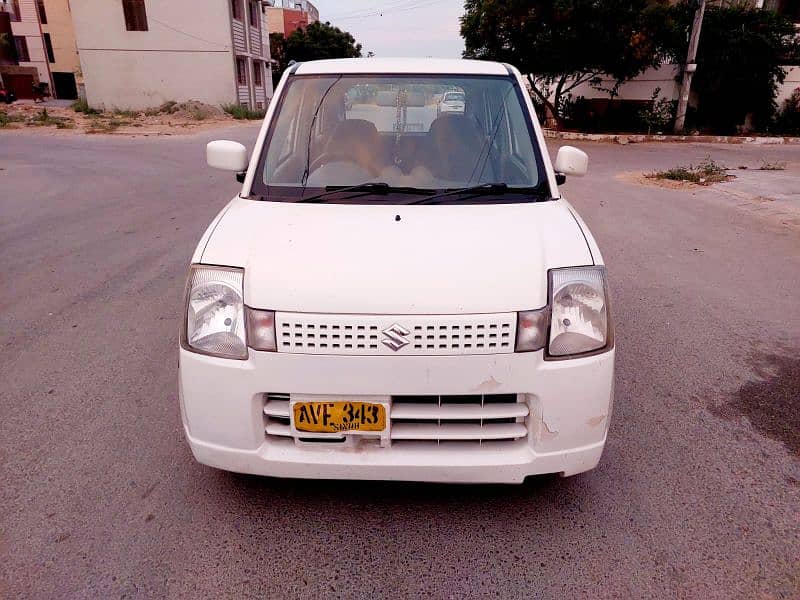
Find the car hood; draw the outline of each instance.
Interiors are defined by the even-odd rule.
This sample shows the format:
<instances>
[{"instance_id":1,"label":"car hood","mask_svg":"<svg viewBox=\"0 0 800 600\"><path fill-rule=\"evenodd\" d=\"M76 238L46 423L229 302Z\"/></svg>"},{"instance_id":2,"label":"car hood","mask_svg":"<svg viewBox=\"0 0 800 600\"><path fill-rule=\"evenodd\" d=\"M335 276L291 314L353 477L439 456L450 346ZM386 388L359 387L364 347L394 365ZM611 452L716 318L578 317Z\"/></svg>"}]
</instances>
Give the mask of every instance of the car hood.
<instances>
[{"instance_id":1,"label":"car hood","mask_svg":"<svg viewBox=\"0 0 800 600\"><path fill-rule=\"evenodd\" d=\"M245 303L256 308L299 312L381 314L459 314L509 312L543 307L547 302L547 270L558 267L594 264L587 243L567 204L562 201L500 205L425 205L409 206L283 203L234 199L217 223L202 254L201 263L245 268Z\"/></svg>"}]
</instances>

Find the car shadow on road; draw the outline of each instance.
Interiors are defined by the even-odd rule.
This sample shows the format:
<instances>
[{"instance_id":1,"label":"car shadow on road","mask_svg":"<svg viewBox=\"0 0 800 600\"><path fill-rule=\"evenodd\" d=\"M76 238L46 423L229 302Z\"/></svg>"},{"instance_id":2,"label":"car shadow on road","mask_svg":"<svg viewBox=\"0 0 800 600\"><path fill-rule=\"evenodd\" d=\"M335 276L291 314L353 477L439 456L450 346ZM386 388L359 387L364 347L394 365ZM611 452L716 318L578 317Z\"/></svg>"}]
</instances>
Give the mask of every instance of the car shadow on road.
<instances>
[{"instance_id":1,"label":"car shadow on road","mask_svg":"<svg viewBox=\"0 0 800 600\"><path fill-rule=\"evenodd\" d=\"M523 484L447 484L382 481L358 481L283 479L219 472L216 480L220 487L235 491L237 496L246 502L283 501L290 503L301 501L307 505L310 499L321 505L333 504L341 506L367 504L429 506L438 508L455 507L466 507L472 504L486 505L487 503L506 502L513 504L524 501L552 499L582 483L580 478L563 478L557 475L549 475L528 477Z\"/></svg>"}]
</instances>

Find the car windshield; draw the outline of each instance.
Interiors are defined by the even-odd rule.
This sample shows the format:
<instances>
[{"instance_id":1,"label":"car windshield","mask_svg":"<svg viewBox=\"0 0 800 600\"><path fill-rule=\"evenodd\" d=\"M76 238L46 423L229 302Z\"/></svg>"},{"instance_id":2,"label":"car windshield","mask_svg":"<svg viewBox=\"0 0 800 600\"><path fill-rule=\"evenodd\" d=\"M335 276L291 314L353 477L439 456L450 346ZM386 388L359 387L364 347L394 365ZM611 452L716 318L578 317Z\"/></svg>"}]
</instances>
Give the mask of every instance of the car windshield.
<instances>
[{"instance_id":1,"label":"car windshield","mask_svg":"<svg viewBox=\"0 0 800 600\"><path fill-rule=\"evenodd\" d=\"M536 188L544 180L541 160L521 90L512 77L462 76L393 76L369 75L347 76L294 76L289 79L270 129L253 193L278 200L323 192L336 186L349 187L374 182L393 189L441 191L491 184L506 185L508 190ZM367 193L359 201L368 202Z\"/></svg>"}]
</instances>

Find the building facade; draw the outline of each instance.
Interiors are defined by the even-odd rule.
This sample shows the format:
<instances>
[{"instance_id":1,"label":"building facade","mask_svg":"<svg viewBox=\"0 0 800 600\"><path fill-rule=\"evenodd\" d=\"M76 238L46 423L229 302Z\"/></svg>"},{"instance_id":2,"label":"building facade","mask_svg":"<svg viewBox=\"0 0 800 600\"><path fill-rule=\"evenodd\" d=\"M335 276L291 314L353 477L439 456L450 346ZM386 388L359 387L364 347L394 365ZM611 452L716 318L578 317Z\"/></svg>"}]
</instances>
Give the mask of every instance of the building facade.
<instances>
[{"instance_id":1,"label":"building facade","mask_svg":"<svg viewBox=\"0 0 800 600\"><path fill-rule=\"evenodd\" d=\"M40 11L44 12L43 0L0 0L0 11L8 14L11 32L10 37L7 32L3 38L13 51L14 60L4 60L6 64L0 65L0 76L5 87L13 91L19 99L33 98L33 85L42 82L46 82L52 91L53 85L49 63L40 22Z\"/></svg>"},{"instance_id":2,"label":"building facade","mask_svg":"<svg viewBox=\"0 0 800 600\"><path fill-rule=\"evenodd\" d=\"M79 86L82 82L80 63L75 39L70 0L43 0L39 10L42 33L45 51L50 67L54 97L61 99L77 99Z\"/></svg>"},{"instance_id":3,"label":"building facade","mask_svg":"<svg viewBox=\"0 0 800 600\"><path fill-rule=\"evenodd\" d=\"M90 106L139 110L160 105L165 102L195 100L214 105L238 103L257 109L265 108L272 95L272 80L269 68L269 46L262 1L256 0L71 0L73 19L87 99Z\"/></svg>"},{"instance_id":4,"label":"building facade","mask_svg":"<svg viewBox=\"0 0 800 600\"><path fill-rule=\"evenodd\" d=\"M319 12L315 5L305 0L279 0L272 6L266 9L269 33L280 33L287 37L296 30L301 28L305 29L310 24L319 21Z\"/></svg>"}]
</instances>

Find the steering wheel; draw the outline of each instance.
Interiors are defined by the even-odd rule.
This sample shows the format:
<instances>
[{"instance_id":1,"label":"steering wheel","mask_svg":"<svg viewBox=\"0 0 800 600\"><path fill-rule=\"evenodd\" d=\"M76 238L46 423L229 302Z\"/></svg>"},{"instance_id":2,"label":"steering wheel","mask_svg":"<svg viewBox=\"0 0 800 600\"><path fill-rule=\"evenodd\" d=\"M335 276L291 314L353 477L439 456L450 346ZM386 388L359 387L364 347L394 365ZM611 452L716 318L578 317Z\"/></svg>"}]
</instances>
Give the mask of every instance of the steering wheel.
<instances>
[{"instance_id":1,"label":"steering wheel","mask_svg":"<svg viewBox=\"0 0 800 600\"><path fill-rule=\"evenodd\" d=\"M340 162L343 163L354 164L364 169L374 176L378 175L378 171L373 166L361 164L361 163L354 160L352 155L343 151L326 151L312 161L309 167L309 173L313 173L314 171L327 164Z\"/></svg>"}]
</instances>

